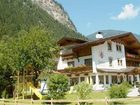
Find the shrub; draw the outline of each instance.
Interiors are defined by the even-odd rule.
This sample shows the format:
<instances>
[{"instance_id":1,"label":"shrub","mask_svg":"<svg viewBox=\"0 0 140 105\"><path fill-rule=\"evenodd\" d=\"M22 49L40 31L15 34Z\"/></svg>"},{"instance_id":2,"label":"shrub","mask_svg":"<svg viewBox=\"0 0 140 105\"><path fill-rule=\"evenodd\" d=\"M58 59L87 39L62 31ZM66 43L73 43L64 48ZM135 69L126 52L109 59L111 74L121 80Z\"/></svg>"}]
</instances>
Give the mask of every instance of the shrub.
<instances>
[{"instance_id":1,"label":"shrub","mask_svg":"<svg viewBox=\"0 0 140 105\"><path fill-rule=\"evenodd\" d=\"M6 88L2 93L1 97L6 98L10 97L9 96L8 91L7 93Z\"/></svg>"},{"instance_id":2,"label":"shrub","mask_svg":"<svg viewBox=\"0 0 140 105\"><path fill-rule=\"evenodd\" d=\"M120 85L116 85L112 86L109 90L109 94L110 98L126 98L127 97L128 89L127 87L121 84Z\"/></svg>"},{"instance_id":3,"label":"shrub","mask_svg":"<svg viewBox=\"0 0 140 105\"><path fill-rule=\"evenodd\" d=\"M75 84L74 90L76 91L76 95L80 98L78 99L84 99L88 98L88 97L92 91L92 86L89 84L85 82L82 82L80 83L76 85Z\"/></svg>"},{"instance_id":4,"label":"shrub","mask_svg":"<svg viewBox=\"0 0 140 105\"><path fill-rule=\"evenodd\" d=\"M129 82L125 81L127 82L122 82L121 85L125 86L127 88L132 88L132 86L133 85L129 84Z\"/></svg>"},{"instance_id":5,"label":"shrub","mask_svg":"<svg viewBox=\"0 0 140 105\"><path fill-rule=\"evenodd\" d=\"M64 98L65 92L69 91L68 90L68 80L67 76L66 76L62 74L51 74L48 79L47 83L48 87L48 98L59 99L60 99Z\"/></svg>"}]
</instances>

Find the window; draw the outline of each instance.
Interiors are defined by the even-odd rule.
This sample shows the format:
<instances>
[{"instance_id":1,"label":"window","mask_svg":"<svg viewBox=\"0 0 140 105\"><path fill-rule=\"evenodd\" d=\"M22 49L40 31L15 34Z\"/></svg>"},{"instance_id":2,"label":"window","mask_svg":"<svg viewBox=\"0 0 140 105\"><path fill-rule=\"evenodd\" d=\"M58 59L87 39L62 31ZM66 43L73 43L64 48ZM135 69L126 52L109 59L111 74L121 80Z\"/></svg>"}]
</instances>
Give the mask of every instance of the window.
<instances>
[{"instance_id":1,"label":"window","mask_svg":"<svg viewBox=\"0 0 140 105\"><path fill-rule=\"evenodd\" d=\"M117 83L117 76L113 75L115 76L112 76L112 82L113 84Z\"/></svg>"},{"instance_id":2,"label":"window","mask_svg":"<svg viewBox=\"0 0 140 105\"><path fill-rule=\"evenodd\" d=\"M116 50L121 52L122 51L121 47L122 46L117 44L116 46Z\"/></svg>"},{"instance_id":3,"label":"window","mask_svg":"<svg viewBox=\"0 0 140 105\"><path fill-rule=\"evenodd\" d=\"M80 82L81 82L85 81L85 77L80 77Z\"/></svg>"},{"instance_id":4,"label":"window","mask_svg":"<svg viewBox=\"0 0 140 105\"><path fill-rule=\"evenodd\" d=\"M112 44L109 42L107 43L108 47L108 51L109 49L111 52L112 48Z\"/></svg>"},{"instance_id":5,"label":"window","mask_svg":"<svg viewBox=\"0 0 140 105\"><path fill-rule=\"evenodd\" d=\"M93 84L97 83L96 82L96 78L97 77L93 76L92 77Z\"/></svg>"},{"instance_id":6,"label":"window","mask_svg":"<svg viewBox=\"0 0 140 105\"><path fill-rule=\"evenodd\" d=\"M75 77L76 78L70 78L70 86L74 86L74 85L78 84L79 79Z\"/></svg>"},{"instance_id":7,"label":"window","mask_svg":"<svg viewBox=\"0 0 140 105\"><path fill-rule=\"evenodd\" d=\"M85 59L84 64L87 66L92 66L92 58L88 58L90 59Z\"/></svg>"},{"instance_id":8,"label":"window","mask_svg":"<svg viewBox=\"0 0 140 105\"><path fill-rule=\"evenodd\" d=\"M109 78L107 74L106 77L106 84L109 84Z\"/></svg>"},{"instance_id":9,"label":"window","mask_svg":"<svg viewBox=\"0 0 140 105\"><path fill-rule=\"evenodd\" d=\"M99 82L100 84L104 84L104 79L103 75L100 75L99 78Z\"/></svg>"},{"instance_id":10,"label":"window","mask_svg":"<svg viewBox=\"0 0 140 105\"><path fill-rule=\"evenodd\" d=\"M118 59L118 66L122 66L122 60L120 59Z\"/></svg>"},{"instance_id":11,"label":"window","mask_svg":"<svg viewBox=\"0 0 140 105\"><path fill-rule=\"evenodd\" d=\"M70 67L74 67L75 66L74 61L69 61L71 62L67 62L68 66Z\"/></svg>"},{"instance_id":12,"label":"window","mask_svg":"<svg viewBox=\"0 0 140 105\"><path fill-rule=\"evenodd\" d=\"M108 58L109 62L109 66L112 66L113 58L111 57Z\"/></svg>"}]
</instances>

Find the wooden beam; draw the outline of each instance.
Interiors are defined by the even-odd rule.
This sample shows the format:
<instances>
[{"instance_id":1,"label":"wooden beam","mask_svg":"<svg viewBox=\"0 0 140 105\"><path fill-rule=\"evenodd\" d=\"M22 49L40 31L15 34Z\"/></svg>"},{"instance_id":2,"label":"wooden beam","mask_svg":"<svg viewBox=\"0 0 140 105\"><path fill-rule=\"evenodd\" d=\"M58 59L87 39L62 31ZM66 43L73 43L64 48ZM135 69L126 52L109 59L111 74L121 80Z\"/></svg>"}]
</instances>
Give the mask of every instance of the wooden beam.
<instances>
[{"instance_id":1,"label":"wooden beam","mask_svg":"<svg viewBox=\"0 0 140 105\"><path fill-rule=\"evenodd\" d=\"M140 46L132 48L134 50L139 50L140 48Z\"/></svg>"},{"instance_id":2,"label":"wooden beam","mask_svg":"<svg viewBox=\"0 0 140 105\"><path fill-rule=\"evenodd\" d=\"M126 44L128 45L132 45L136 43L137 42L133 40L131 41L127 41Z\"/></svg>"}]
</instances>

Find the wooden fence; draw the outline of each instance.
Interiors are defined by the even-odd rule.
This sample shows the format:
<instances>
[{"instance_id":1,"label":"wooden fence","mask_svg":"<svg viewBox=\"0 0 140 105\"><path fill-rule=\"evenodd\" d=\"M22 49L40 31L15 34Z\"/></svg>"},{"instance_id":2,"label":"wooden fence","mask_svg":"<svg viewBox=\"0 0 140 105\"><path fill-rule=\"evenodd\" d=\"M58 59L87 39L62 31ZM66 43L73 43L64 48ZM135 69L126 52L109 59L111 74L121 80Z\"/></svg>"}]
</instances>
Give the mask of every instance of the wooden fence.
<instances>
[{"instance_id":1,"label":"wooden fence","mask_svg":"<svg viewBox=\"0 0 140 105\"><path fill-rule=\"evenodd\" d=\"M102 99L97 99L93 100L95 99L85 100L78 100L80 99L74 100L52 100L54 99L48 100L36 100L30 99L32 100L28 99L23 99L25 100L21 99L17 99L19 100L15 99L16 100L11 99L6 99L2 98L4 99L0 99L0 105L43 105L43 103L46 105L55 105L53 104L58 103L60 104L61 102L61 105L71 105L69 104L74 103L74 105L80 105L80 103L89 103L95 105L109 105L109 103L114 102L123 102L127 100L131 102L139 101L140 102L140 99L140 98L129 98L113 99L106 99L108 98ZM140 104L139 102L139 104L134 104L136 105L140 105ZM134 105L133 103L132 105Z\"/></svg>"}]
</instances>

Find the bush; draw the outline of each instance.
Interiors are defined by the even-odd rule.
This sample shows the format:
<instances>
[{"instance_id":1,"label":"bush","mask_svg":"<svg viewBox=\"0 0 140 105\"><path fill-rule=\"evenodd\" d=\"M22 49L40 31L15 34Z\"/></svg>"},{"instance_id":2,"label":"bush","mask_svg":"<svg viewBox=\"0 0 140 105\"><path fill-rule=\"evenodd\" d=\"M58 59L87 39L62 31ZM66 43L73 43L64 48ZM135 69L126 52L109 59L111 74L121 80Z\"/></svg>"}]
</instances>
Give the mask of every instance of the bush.
<instances>
[{"instance_id":1,"label":"bush","mask_svg":"<svg viewBox=\"0 0 140 105\"><path fill-rule=\"evenodd\" d=\"M47 83L48 87L48 98L59 99L65 98L64 97L65 94L68 90L68 80L67 76L66 76L62 74L51 74L48 79Z\"/></svg>"},{"instance_id":2,"label":"bush","mask_svg":"<svg viewBox=\"0 0 140 105\"><path fill-rule=\"evenodd\" d=\"M127 82L122 82L121 85L125 86L127 88L132 88L132 86L133 85L129 84L129 82L125 81Z\"/></svg>"},{"instance_id":3,"label":"bush","mask_svg":"<svg viewBox=\"0 0 140 105\"><path fill-rule=\"evenodd\" d=\"M8 98L9 96L8 91L7 93L6 88L2 93L1 97L4 98Z\"/></svg>"},{"instance_id":4,"label":"bush","mask_svg":"<svg viewBox=\"0 0 140 105\"><path fill-rule=\"evenodd\" d=\"M74 87L74 91L75 90L77 95L79 98L80 99L87 99L90 94L92 91L92 86L89 84L85 82L82 82L78 84Z\"/></svg>"},{"instance_id":5,"label":"bush","mask_svg":"<svg viewBox=\"0 0 140 105\"><path fill-rule=\"evenodd\" d=\"M127 97L128 89L124 84L119 84L121 85L116 85L112 86L109 90L109 94L110 98L126 98Z\"/></svg>"}]
</instances>

